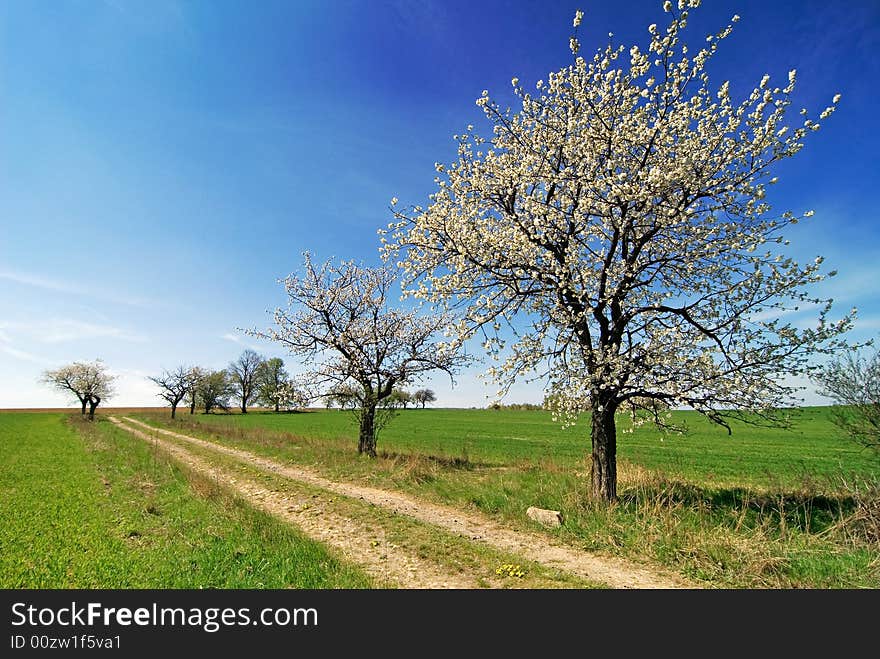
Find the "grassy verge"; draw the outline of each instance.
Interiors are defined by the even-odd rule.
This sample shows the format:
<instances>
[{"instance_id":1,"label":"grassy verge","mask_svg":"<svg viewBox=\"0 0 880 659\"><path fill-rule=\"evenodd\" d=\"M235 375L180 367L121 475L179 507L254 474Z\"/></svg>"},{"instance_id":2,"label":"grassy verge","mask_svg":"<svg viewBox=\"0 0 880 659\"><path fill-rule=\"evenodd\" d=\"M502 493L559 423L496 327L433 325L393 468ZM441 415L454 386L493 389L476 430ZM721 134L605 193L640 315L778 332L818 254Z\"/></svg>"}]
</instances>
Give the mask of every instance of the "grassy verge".
<instances>
[{"instance_id":1,"label":"grassy verge","mask_svg":"<svg viewBox=\"0 0 880 659\"><path fill-rule=\"evenodd\" d=\"M662 438L643 429L621 438L619 504L612 507L594 505L584 494L588 468L583 462L582 439L575 457L572 437L566 438L541 412L476 410L417 410L396 418L380 440L381 456L373 461L357 457L352 436L332 435L336 424L348 422L346 414L335 412L182 417L171 428L289 462L312 465L331 478L402 490L436 501L487 512L512 527L536 529L522 514L529 504L562 510L567 523L554 534L576 546L627 556L655 560L711 587L778 588L875 588L880 586L880 487L876 461L836 435L821 410L804 410L792 432L737 428L732 439L699 430L699 419L689 419L695 431L686 437ZM401 437L390 432L400 420L417 425L420 434ZM142 415L149 422L170 425L163 415ZM462 433L461 443L456 446L453 433Z\"/></svg>"},{"instance_id":2,"label":"grassy verge","mask_svg":"<svg viewBox=\"0 0 880 659\"><path fill-rule=\"evenodd\" d=\"M372 585L360 570L339 561L326 549L265 514L258 512L216 485L182 469L104 420L91 424L63 414L5 414L0 417L0 548L0 588L364 588Z\"/></svg>"}]
</instances>

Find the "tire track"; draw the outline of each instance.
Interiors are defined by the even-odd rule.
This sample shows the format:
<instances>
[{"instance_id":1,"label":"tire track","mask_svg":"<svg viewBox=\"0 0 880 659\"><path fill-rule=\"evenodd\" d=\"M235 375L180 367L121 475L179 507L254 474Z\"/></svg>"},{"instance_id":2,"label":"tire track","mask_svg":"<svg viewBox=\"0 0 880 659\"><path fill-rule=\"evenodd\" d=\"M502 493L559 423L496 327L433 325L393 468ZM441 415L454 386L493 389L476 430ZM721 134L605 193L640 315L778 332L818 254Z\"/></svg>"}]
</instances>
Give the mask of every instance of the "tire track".
<instances>
[{"instance_id":1,"label":"tire track","mask_svg":"<svg viewBox=\"0 0 880 659\"><path fill-rule=\"evenodd\" d=\"M138 438L156 445L190 468L225 487L229 487L256 507L297 527L310 537L331 546L340 552L346 560L358 565L380 584L393 587L417 589L478 589L477 576L445 572L438 566L389 541L381 529L370 528L358 521L326 509L317 509L310 505L311 497L292 497L273 491L258 483L217 466L177 445L127 425L112 417L107 417L115 425Z\"/></svg>"}]
</instances>

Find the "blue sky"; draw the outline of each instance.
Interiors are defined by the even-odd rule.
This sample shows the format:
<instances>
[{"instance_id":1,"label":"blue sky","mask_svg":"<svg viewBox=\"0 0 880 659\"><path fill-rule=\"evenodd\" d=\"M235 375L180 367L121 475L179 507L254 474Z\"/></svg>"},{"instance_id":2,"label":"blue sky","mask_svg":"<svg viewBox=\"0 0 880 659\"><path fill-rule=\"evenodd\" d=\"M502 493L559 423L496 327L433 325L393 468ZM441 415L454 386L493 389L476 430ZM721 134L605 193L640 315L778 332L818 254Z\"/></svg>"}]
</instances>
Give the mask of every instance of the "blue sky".
<instances>
[{"instance_id":1,"label":"blue sky","mask_svg":"<svg viewBox=\"0 0 880 659\"><path fill-rule=\"evenodd\" d=\"M434 163L454 160L454 135L470 123L487 133L476 99L484 88L503 99L515 75L527 86L569 63L568 39L575 8L586 12L579 34L584 55L604 44L610 31L617 42L647 44L647 24L665 22L660 0L607 2L580 0L325 1L9 0L0 9L0 407L38 407L70 404L38 382L41 371L73 360L102 358L120 378L115 405L154 405L160 402L145 376L186 363L222 369L248 345L268 356L282 356L294 371L297 362L274 345L245 337L236 327L268 326L268 310L285 302L276 280L297 269L306 248L319 259L334 256L378 264L377 229L391 220L387 202L395 195L405 204L424 203L434 188ZM877 90L880 74L880 2L865 0L846 2L709 1L690 20L687 39L695 44L724 25L735 12L742 17L709 70L715 83L730 79L734 96L748 93L765 72L781 82L792 67L800 72L795 104L818 114L839 91L840 107L798 156L776 169L780 180L770 200L778 210L817 211L791 235L793 253L806 260L820 254L841 274L820 292L860 312L853 339L880 335L880 249ZM427 383L438 392L438 406L482 406L493 389L478 382L479 366L462 374L455 389L442 377ZM540 389L524 385L509 395L510 402L541 402Z\"/></svg>"}]
</instances>

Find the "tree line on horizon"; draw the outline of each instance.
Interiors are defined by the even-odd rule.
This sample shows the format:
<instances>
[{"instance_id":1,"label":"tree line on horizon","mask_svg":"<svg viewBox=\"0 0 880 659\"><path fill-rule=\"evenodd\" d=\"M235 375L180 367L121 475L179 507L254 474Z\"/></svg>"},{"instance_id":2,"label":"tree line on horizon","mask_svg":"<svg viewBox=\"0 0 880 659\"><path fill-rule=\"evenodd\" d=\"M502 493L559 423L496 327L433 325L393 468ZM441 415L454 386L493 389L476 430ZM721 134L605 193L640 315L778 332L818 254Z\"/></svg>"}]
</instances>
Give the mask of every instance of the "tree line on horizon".
<instances>
[{"instance_id":1,"label":"tree line on horizon","mask_svg":"<svg viewBox=\"0 0 880 659\"><path fill-rule=\"evenodd\" d=\"M212 370L197 366L181 365L172 370L164 369L160 375L147 377L159 388L157 396L168 403L172 418L176 418L177 408L182 405L188 406L190 415L200 409L208 415L218 409L229 413L234 400L242 414L248 413L248 409L256 406L273 410L277 413L304 409L317 400L323 400L326 408L337 407L344 410L356 410L364 394L354 385L341 386L323 394L316 393L303 378L295 379L288 373L281 358L275 357L268 359L251 349L247 349L225 369ZM42 381L63 392L74 395L82 405L82 414L93 420L96 407L115 393L114 384L116 379L99 358L92 362L78 361L43 373ZM381 407L386 410L406 409L411 405L423 408L437 399L435 391L425 388L410 392L396 387L389 396L381 401Z\"/></svg>"}]
</instances>

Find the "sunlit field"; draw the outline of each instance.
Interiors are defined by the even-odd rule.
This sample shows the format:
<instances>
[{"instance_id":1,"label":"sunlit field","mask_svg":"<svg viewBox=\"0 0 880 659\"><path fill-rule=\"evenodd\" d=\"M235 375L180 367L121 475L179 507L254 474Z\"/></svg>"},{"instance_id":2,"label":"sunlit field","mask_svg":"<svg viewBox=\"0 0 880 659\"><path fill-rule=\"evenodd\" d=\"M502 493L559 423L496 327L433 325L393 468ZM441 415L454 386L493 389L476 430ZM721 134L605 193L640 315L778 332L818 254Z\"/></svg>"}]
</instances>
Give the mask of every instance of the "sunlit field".
<instances>
[{"instance_id":1,"label":"sunlit field","mask_svg":"<svg viewBox=\"0 0 880 659\"><path fill-rule=\"evenodd\" d=\"M1 413L0 424L0 588L364 588L371 582L355 567L340 563L320 545L266 514L258 512L206 480L175 465L138 440L104 422L89 423L66 413Z\"/></svg>"},{"instance_id":2,"label":"sunlit field","mask_svg":"<svg viewBox=\"0 0 880 659\"><path fill-rule=\"evenodd\" d=\"M841 435L824 407L792 410L790 430L735 424L731 435L690 412L674 413L690 430L682 435L667 435L645 426L619 436L619 504L611 506L593 504L588 495L589 449L586 423L564 430L546 412L525 410L404 409L379 435L377 460L356 455L357 427L349 412L336 410L284 413L253 411L247 414L181 415L173 425L165 409L138 413L146 421L292 463L310 465L332 478L403 490L440 502L480 510L518 528L536 529L522 514L529 505L561 510L567 522L553 534L579 547L637 558L646 555L712 587L877 587L880 583L880 553L877 498L880 460Z\"/></svg>"}]
</instances>

